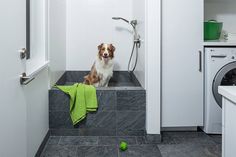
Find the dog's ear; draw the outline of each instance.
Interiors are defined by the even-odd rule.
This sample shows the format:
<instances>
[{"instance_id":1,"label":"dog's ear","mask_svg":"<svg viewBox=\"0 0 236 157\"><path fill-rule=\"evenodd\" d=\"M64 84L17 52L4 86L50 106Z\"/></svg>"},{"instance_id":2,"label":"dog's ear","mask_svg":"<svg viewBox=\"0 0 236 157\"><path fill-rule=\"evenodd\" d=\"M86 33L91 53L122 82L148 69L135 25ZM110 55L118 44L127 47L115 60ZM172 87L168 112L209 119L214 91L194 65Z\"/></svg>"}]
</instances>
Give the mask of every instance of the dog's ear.
<instances>
[{"instance_id":1,"label":"dog's ear","mask_svg":"<svg viewBox=\"0 0 236 157\"><path fill-rule=\"evenodd\" d=\"M113 52L117 49L112 45L114 44L110 44L112 52Z\"/></svg>"},{"instance_id":2,"label":"dog's ear","mask_svg":"<svg viewBox=\"0 0 236 157\"><path fill-rule=\"evenodd\" d=\"M98 46L98 50L102 50L101 49L104 43L102 43Z\"/></svg>"}]
</instances>

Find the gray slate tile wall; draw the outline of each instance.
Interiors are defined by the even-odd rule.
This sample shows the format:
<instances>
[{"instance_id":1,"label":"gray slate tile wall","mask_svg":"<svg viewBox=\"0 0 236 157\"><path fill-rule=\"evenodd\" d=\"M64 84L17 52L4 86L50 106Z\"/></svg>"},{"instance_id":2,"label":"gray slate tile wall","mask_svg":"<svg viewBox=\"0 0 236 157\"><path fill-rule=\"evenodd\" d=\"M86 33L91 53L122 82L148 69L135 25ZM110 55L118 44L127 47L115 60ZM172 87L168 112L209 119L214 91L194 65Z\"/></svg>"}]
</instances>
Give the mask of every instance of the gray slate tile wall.
<instances>
[{"instance_id":1,"label":"gray slate tile wall","mask_svg":"<svg viewBox=\"0 0 236 157\"><path fill-rule=\"evenodd\" d=\"M88 113L87 118L76 126L73 126L70 118L69 109L69 96L68 96L58 89L52 88L49 92L49 121L50 131L51 135L64 136L70 135L71 136L143 136L145 133L146 104L146 94L144 89L140 88L130 90L127 88L124 90L97 90L97 94L99 105L99 110L95 113Z\"/></svg>"}]
</instances>

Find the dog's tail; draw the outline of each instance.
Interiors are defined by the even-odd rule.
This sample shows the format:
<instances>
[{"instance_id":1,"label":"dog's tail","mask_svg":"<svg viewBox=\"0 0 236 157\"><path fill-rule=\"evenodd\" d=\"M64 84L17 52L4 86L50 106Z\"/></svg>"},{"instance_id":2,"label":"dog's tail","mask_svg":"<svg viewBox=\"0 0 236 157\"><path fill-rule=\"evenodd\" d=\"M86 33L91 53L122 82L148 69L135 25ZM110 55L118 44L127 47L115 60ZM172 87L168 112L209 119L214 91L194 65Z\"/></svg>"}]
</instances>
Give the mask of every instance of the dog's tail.
<instances>
[{"instance_id":1,"label":"dog's tail","mask_svg":"<svg viewBox=\"0 0 236 157\"><path fill-rule=\"evenodd\" d=\"M87 85L91 85L90 78L89 80L89 75L88 75L84 77L84 82L83 83Z\"/></svg>"}]
</instances>

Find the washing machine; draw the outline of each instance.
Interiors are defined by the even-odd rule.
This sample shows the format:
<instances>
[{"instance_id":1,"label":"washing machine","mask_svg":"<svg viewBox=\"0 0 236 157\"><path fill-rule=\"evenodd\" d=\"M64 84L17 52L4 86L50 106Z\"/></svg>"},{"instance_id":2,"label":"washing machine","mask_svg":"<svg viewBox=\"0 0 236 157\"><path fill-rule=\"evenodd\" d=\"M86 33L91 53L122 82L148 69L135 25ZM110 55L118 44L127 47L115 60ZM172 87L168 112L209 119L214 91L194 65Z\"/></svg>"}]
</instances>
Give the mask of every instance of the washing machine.
<instances>
[{"instance_id":1,"label":"washing machine","mask_svg":"<svg viewBox=\"0 0 236 157\"><path fill-rule=\"evenodd\" d=\"M218 94L218 86L232 86L236 85L236 47L208 47L210 48L205 48L205 68L204 75L205 79L204 84L204 96L204 131L209 134L221 134L222 132L222 98L220 94Z\"/></svg>"}]
</instances>

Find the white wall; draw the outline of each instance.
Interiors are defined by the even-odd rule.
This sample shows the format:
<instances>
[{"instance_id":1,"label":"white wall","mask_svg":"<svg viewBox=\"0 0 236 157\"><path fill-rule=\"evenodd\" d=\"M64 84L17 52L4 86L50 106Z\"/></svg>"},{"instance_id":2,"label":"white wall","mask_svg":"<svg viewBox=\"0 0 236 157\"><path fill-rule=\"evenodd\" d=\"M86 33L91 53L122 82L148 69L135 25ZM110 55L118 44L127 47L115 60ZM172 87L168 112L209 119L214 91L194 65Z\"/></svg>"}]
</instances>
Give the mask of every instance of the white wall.
<instances>
[{"instance_id":1,"label":"white wall","mask_svg":"<svg viewBox=\"0 0 236 157\"><path fill-rule=\"evenodd\" d=\"M127 70L127 66L132 47L132 43L133 37L131 32L132 28L126 23L122 21L116 21L112 20L112 16L120 16L125 18L129 20L133 18L132 3L133 0L83 0L85 1L77 0L68 0L67 3L67 70L89 70L93 63L98 51L97 47L101 42L108 43L112 43L116 46L115 59L116 61L115 70Z\"/></svg>"},{"instance_id":2,"label":"white wall","mask_svg":"<svg viewBox=\"0 0 236 157\"><path fill-rule=\"evenodd\" d=\"M205 2L205 11L204 9L205 15L205 20L209 20L214 19L220 22L223 22L223 30L224 30L231 33L236 33L236 21L235 23L236 11L235 7L236 5L236 1L230 0L208 0L206 1Z\"/></svg>"},{"instance_id":3,"label":"white wall","mask_svg":"<svg viewBox=\"0 0 236 157\"><path fill-rule=\"evenodd\" d=\"M50 0L49 3L49 33L49 42L48 46L49 50L50 70L50 77L51 81L50 82L51 86L54 85L64 72L65 72L66 68L66 0Z\"/></svg>"},{"instance_id":4,"label":"white wall","mask_svg":"<svg viewBox=\"0 0 236 157\"><path fill-rule=\"evenodd\" d=\"M39 0L41 1L35 0L31 0L31 6L30 4L31 9L30 14L30 32L31 30L30 37L30 58L26 63L26 72L27 74L31 74L32 73L46 62L47 58L47 40L45 40L47 37L47 9L48 3L47 5L47 0Z\"/></svg>"},{"instance_id":5,"label":"white wall","mask_svg":"<svg viewBox=\"0 0 236 157\"><path fill-rule=\"evenodd\" d=\"M146 37L145 41L146 45L146 62L145 60L146 66L146 81L147 103L146 110L147 114L146 119L147 134L160 134L161 112L161 57L161 0L147 0L146 3Z\"/></svg>"},{"instance_id":6,"label":"white wall","mask_svg":"<svg viewBox=\"0 0 236 157\"><path fill-rule=\"evenodd\" d=\"M138 51L138 59L137 66L135 72L134 72L137 78L143 87L145 88L145 66L146 68L145 60L146 56L145 49L145 14L145 0L133 0L133 19L137 19L138 21L137 30L142 40L140 49Z\"/></svg>"},{"instance_id":7,"label":"white wall","mask_svg":"<svg viewBox=\"0 0 236 157\"><path fill-rule=\"evenodd\" d=\"M35 155L40 145L43 140L49 129L48 102L48 94L49 80L50 80L49 76L49 72L47 68L41 71L35 78L32 82L27 85L22 87L25 99L26 107L26 120L27 150L27 157L31 157ZM47 40L48 33L47 28L48 30L48 11L49 3L45 0L38 2L37 0L33 0L31 3L31 55L30 59L26 61L26 73L28 74L32 72L45 63L48 59L48 52L49 54L48 44L52 44ZM53 2L51 0L49 2Z\"/></svg>"},{"instance_id":8,"label":"white wall","mask_svg":"<svg viewBox=\"0 0 236 157\"><path fill-rule=\"evenodd\" d=\"M37 151L47 132L49 128L49 121L48 100L48 85L49 81L48 70L44 69L31 83L26 86L23 87L25 97L26 105L27 121L26 119L27 125L27 157L33 157Z\"/></svg>"}]
</instances>

